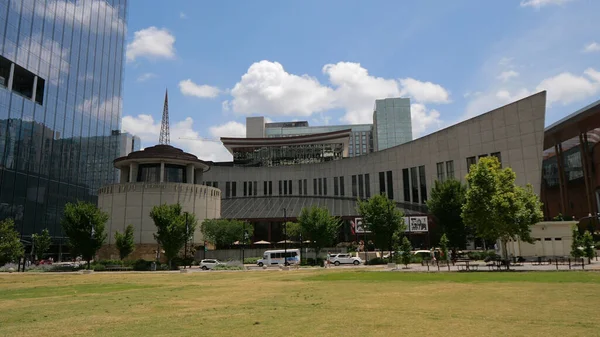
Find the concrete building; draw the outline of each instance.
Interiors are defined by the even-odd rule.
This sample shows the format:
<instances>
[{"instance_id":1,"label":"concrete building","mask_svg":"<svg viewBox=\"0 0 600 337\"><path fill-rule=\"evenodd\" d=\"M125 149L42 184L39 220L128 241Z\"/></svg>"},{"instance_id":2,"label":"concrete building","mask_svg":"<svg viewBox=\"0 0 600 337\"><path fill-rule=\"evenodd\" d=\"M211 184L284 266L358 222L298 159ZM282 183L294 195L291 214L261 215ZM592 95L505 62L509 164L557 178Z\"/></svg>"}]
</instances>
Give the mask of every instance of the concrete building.
<instances>
[{"instance_id":1,"label":"concrete building","mask_svg":"<svg viewBox=\"0 0 600 337\"><path fill-rule=\"evenodd\" d=\"M209 168L208 164L200 160L195 156L168 145L158 145L139 151L132 152L128 155L114 160L114 166L120 170L120 183L102 187L98 193L98 207L110 215L107 225L107 244L98 255L105 258L113 258L118 256L114 243L114 235L115 231L123 232L128 224L133 225L134 229L136 248L132 258L154 259L157 245L153 235L156 231L156 227L149 215L151 210L155 205L180 203L184 212L189 212L194 214L199 224L205 219L219 218L221 213L221 192L218 188L200 185L203 180L203 176ZM203 237L198 227L193 237L191 244L203 243Z\"/></svg>"},{"instance_id":2,"label":"concrete building","mask_svg":"<svg viewBox=\"0 0 600 337\"><path fill-rule=\"evenodd\" d=\"M315 205L327 207L333 215L340 216L345 222L339 237L339 241L352 241L357 238L351 235L350 222L356 220L356 198L364 199L379 193L386 193L407 216L427 216L426 202L433 182L441 176L464 180L469 166L483 156L492 155L497 156L504 167L510 167L515 171L518 185L531 184L536 193L540 194L541 170L543 152L546 92L541 92L415 140L363 156L312 164L269 167L237 167L226 164L217 164L204 174L204 180L229 191L223 194L221 217L248 220L255 225L255 240L279 241L282 237L282 222L296 218L303 207ZM426 235L412 243L417 247L427 245ZM253 186L253 193L243 193L244 184ZM288 184L288 190L270 187Z\"/></svg>"},{"instance_id":3,"label":"concrete building","mask_svg":"<svg viewBox=\"0 0 600 337\"><path fill-rule=\"evenodd\" d=\"M507 250L508 256L537 257L561 257L570 256L572 240L572 227L578 223L574 221L561 221L557 222L541 222L531 227L531 236L534 240L533 244L527 243L520 240L513 240L507 243ZM499 244L501 252L503 248Z\"/></svg>"},{"instance_id":4,"label":"concrete building","mask_svg":"<svg viewBox=\"0 0 600 337\"><path fill-rule=\"evenodd\" d=\"M373 116L373 135L375 147L374 151L379 151L405 143L412 140L412 127L410 98L387 98L376 100Z\"/></svg>"}]
</instances>

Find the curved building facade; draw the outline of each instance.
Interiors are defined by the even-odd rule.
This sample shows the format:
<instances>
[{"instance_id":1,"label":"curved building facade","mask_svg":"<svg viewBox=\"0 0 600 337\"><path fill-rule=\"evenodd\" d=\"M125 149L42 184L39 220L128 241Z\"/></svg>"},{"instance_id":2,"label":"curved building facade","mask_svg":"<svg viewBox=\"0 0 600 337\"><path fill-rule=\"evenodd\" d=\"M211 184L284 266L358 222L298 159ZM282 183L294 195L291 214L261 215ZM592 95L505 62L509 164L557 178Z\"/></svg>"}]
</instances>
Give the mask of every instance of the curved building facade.
<instances>
[{"instance_id":1,"label":"curved building facade","mask_svg":"<svg viewBox=\"0 0 600 337\"><path fill-rule=\"evenodd\" d=\"M158 205L179 203L185 212L193 213L199 224L205 219L219 218L221 213L221 191L217 188L200 185L204 172L208 170L209 166L195 156L168 145L159 145L139 151L133 152L127 156L115 159L114 164L121 172L121 183L102 187L98 192L98 207L111 216L107 224L107 246L100 252L100 256L114 258L119 256L114 245L114 235L116 231L123 232L130 223L134 228L135 241L137 248L132 257L151 259L155 257L157 245L153 235L156 231L156 227L149 215L152 208ZM203 242L203 238L198 226L190 243L194 245Z\"/></svg>"},{"instance_id":2,"label":"curved building facade","mask_svg":"<svg viewBox=\"0 0 600 337\"><path fill-rule=\"evenodd\" d=\"M355 201L383 192L409 215L427 215L425 205L434 181L452 178L463 180L472 164L483 156L497 156L504 167L510 167L515 171L518 185L532 184L535 193L540 194L542 156L543 152L546 95L544 91L423 137L398 146L362 156L320 163L272 167L239 167L218 162L203 176L206 184L219 187L223 192L223 208L222 217L244 219L255 223L255 239L263 239L273 242L280 238L280 222L297 217L303 207L313 205L325 205L335 215L350 220L357 216ZM351 240L349 224L345 225L346 234L341 233L340 240Z\"/></svg>"}]
</instances>

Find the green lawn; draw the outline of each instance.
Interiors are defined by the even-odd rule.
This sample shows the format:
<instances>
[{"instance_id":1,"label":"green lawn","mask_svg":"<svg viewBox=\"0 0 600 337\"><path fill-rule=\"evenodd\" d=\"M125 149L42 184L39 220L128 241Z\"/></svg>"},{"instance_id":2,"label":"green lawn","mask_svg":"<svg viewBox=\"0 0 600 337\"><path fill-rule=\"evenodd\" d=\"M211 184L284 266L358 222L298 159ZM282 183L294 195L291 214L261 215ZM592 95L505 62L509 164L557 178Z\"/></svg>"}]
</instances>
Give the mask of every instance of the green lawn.
<instances>
[{"instance_id":1,"label":"green lawn","mask_svg":"<svg viewBox=\"0 0 600 337\"><path fill-rule=\"evenodd\" d=\"M67 336L71 335L138 336L397 336L403 335L428 336L600 336L600 321L596 312L600 305L600 273L587 272L487 273L442 273L438 274L364 271L295 270L287 272L276 271L177 273L96 273L91 275L69 274L0 274L0 336Z\"/></svg>"}]
</instances>

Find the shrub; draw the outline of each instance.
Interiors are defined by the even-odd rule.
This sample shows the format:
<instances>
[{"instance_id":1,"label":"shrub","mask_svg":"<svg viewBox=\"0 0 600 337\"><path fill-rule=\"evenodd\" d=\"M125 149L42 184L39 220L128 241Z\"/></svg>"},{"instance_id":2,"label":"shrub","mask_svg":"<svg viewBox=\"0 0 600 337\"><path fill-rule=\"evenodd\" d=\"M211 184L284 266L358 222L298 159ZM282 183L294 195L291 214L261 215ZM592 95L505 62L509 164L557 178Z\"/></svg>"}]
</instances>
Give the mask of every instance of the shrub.
<instances>
[{"instance_id":1,"label":"shrub","mask_svg":"<svg viewBox=\"0 0 600 337\"><path fill-rule=\"evenodd\" d=\"M142 259L138 259L132 264L133 270L138 271L150 271L151 269L151 265L153 261L149 261Z\"/></svg>"},{"instance_id":2,"label":"shrub","mask_svg":"<svg viewBox=\"0 0 600 337\"><path fill-rule=\"evenodd\" d=\"M10 270L12 268L13 271L17 271L17 269L18 265L14 263L6 263L4 266L0 267L0 272L9 272L9 268Z\"/></svg>"},{"instance_id":3,"label":"shrub","mask_svg":"<svg viewBox=\"0 0 600 337\"><path fill-rule=\"evenodd\" d=\"M48 271L53 272L68 272L77 271L84 268L82 268L82 267L70 265L52 265L50 270ZM81 265L84 267L85 267L85 265Z\"/></svg>"},{"instance_id":4,"label":"shrub","mask_svg":"<svg viewBox=\"0 0 600 337\"><path fill-rule=\"evenodd\" d=\"M92 266L92 269L96 272L104 271L106 270L106 266L102 264L96 264Z\"/></svg>"},{"instance_id":5,"label":"shrub","mask_svg":"<svg viewBox=\"0 0 600 337\"><path fill-rule=\"evenodd\" d=\"M115 265L119 266L123 265L123 261L119 260L107 259L109 260L101 260L96 262L95 264L98 265L106 266L111 265Z\"/></svg>"},{"instance_id":6,"label":"shrub","mask_svg":"<svg viewBox=\"0 0 600 337\"><path fill-rule=\"evenodd\" d=\"M252 257L248 258L245 258L244 260L244 264L256 264L257 262L260 258L261 257Z\"/></svg>"},{"instance_id":7,"label":"shrub","mask_svg":"<svg viewBox=\"0 0 600 337\"><path fill-rule=\"evenodd\" d=\"M217 265L211 270L243 270L243 267L234 265Z\"/></svg>"},{"instance_id":8,"label":"shrub","mask_svg":"<svg viewBox=\"0 0 600 337\"><path fill-rule=\"evenodd\" d=\"M388 259L385 259L377 257L370 260L369 260L368 264L371 265L381 265L386 264L388 263Z\"/></svg>"},{"instance_id":9,"label":"shrub","mask_svg":"<svg viewBox=\"0 0 600 337\"><path fill-rule=\"evenodd\" d=\"M324 261L326 261L322 258L318 258L317 257L316 262L314 258L306 258L302 263L302 265L311 266L316 266L314 265L322 266L324 265Z\"/></svg>"}]
</instances>

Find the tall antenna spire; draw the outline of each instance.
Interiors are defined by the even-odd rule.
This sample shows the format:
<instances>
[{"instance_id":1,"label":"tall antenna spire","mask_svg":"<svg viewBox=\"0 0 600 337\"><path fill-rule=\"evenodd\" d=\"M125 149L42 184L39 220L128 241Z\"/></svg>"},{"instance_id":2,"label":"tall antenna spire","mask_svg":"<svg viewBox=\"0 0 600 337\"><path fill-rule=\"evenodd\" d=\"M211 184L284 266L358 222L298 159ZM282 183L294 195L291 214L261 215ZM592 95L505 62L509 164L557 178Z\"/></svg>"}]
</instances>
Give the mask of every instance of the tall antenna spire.
<instances>
[{"instance_id":1,"label":"tall antenna spire","mask_svg":"<svg viewBox=\"0 0 600 337\"><path fill-rule=\"evenodd\" d=\"M165 96L162 118L160 136L159 140L159 144L164 145L169 145L170 143L169 117L168 106L168 92L166 89Z\"/></svg>"}]
</instances>

